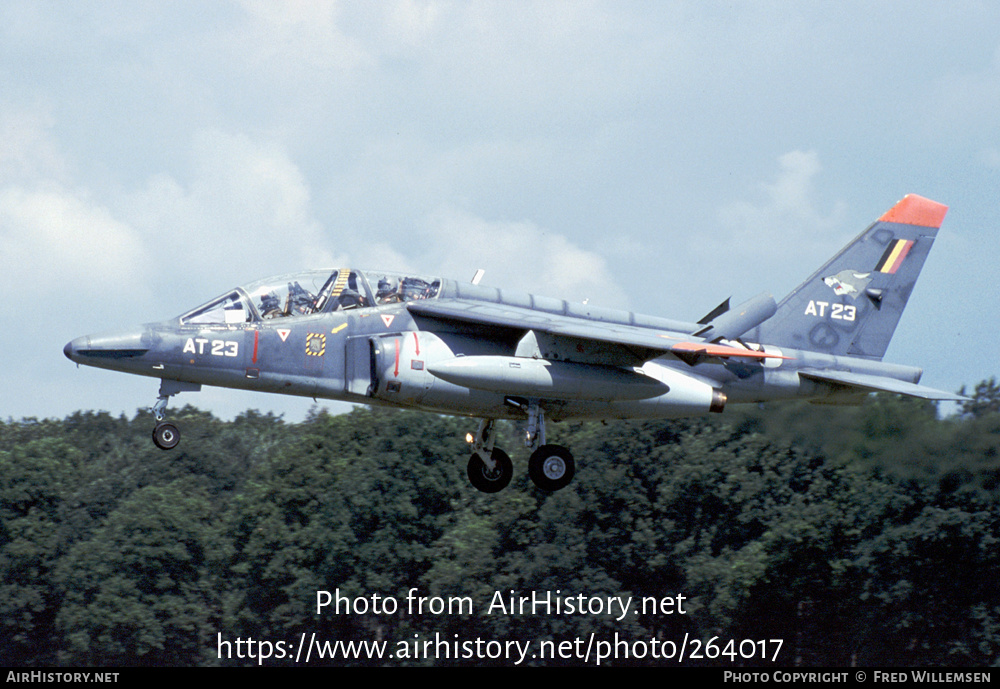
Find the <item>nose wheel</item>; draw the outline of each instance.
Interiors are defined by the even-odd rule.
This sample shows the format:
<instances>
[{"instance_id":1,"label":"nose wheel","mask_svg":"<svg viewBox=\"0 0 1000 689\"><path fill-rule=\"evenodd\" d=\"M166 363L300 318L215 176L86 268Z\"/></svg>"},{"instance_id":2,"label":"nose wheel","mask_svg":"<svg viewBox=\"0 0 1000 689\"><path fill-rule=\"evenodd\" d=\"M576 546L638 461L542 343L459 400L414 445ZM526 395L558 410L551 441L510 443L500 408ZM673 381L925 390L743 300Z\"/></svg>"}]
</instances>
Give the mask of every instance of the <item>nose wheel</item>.
<instances>
[{"instance_id":1,"label":"nose wheel","mask_svg":"<svg viewBox=\"0 0 1000 689\"><path fill-rule=\"evenodd\" d=\"M166 422L160 422L155 427L152 434L152 438L155 445L162 450L168 450L176 447L180 440L180 433L178 429L174 424Z\"/></svg>"}]
</instances>

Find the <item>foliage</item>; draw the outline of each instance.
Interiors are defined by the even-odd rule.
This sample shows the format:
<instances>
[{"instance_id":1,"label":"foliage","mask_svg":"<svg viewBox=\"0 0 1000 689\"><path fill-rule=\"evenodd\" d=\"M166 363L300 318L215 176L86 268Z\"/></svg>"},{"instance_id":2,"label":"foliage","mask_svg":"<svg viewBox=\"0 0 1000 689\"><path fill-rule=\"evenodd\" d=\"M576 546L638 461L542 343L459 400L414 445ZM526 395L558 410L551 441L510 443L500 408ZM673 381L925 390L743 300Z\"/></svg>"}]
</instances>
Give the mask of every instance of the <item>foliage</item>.
<instances>
[{"instance_id":1,"label":"foliage","mask_svg":"<svg viewBox=\"0 0 1000 689\"><path fill-rule=\"evenodd\" d=\"M465 479L467 420L381 409L359 409L339 417L317 412L298 425L251 411L228 423L188 406L176 413L186 432L182 447L163 453L149 443L149 419L80 412L63 419L0 422L0 665L238 665L262 662L245 651L218 654L223 642L302 639L411 641L424 639L559 642L587 639L782 639L781 665L985 665L1000 662L1000 601L995 589L1000 531L1000 423L995 380L980 384L960 415L941 419L929 404L876 395L859 407L820 407L798 404L743 409L719 418L677 421L551 424L548 437L575 450L578 477L555 495L541 492L526 478L527 451L518 447L519 428L500 424L501 444L511 451L517 473L509 489L495 495L478 494ZM518 596L558 591L560 596L632 596L635 603L683 599L684 614L560 615L498 610ZM510 660L417 658L311 660L333 664L510 664ZM410 592L459 606L451 611L405 609ZM317 590L339 595L352 609L316 611ZM580 664L580 658L528 658L526 664ZM668 663L628 655L614 665ZM376 596L400 604L393 613L377 609ZM734 662L725 657L692 659L693 663ZM290 660L274 657L263 663L287 666ZM735 664L767 664L758 657Z\"/></svg>"}]
</instances>

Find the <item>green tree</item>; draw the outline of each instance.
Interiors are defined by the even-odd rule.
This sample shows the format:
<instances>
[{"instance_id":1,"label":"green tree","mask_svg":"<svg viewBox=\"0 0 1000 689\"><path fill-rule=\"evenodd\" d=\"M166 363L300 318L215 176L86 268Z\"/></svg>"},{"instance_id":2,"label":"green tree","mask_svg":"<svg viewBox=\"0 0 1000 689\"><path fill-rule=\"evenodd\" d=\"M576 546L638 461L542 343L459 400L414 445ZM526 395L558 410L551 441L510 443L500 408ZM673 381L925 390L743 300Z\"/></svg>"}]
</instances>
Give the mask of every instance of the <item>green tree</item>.
<instances>
[{"instance_id":1,"label":"green tree","mask_svg":"<svg viewBox=\"0 0 1000 689\"><path fill-rule=\"evenodd\" d=\"M71 493L79 478L77 452L64 441L50 438L31 440L8 451L0 451L0 664L21 665L54 663L54 650L58 643L55 618L61 599L61 588L54 579L54 571L69 545L73 534L67 524L70 511L64 496Z\"/></svg>"},{"instance_id":2,"label":"green tree","mask_svg":"<svg viewBox=\"0 0 1000 689\"><path fill-rule=\"evenodd\" d=\"M178 479L164 486L148 486L131 493L90 537L74 545L60 564L58 575L66 594L56 622L66 641L59 661L71 663L131 665L188 665L203 661L214 648L215 634L221 625L221 593L223 581L218 575L225 550L214 525L216 513L208 496L193 479Z\"/></svg>"},{"instance_id":3,"label":"green tree","mask_svg":"<svg viewBox=\"0 0 1000 689\"><path fill-rule=\"evenodd\" d=\"M966 416L979 417L1000 412L1000 386L994 376L988 380L984 380L977 384L969 400L961 403L961 413ZM964 385L958 393L962 395L967 395Z\"/></svg>"}]
</instances>

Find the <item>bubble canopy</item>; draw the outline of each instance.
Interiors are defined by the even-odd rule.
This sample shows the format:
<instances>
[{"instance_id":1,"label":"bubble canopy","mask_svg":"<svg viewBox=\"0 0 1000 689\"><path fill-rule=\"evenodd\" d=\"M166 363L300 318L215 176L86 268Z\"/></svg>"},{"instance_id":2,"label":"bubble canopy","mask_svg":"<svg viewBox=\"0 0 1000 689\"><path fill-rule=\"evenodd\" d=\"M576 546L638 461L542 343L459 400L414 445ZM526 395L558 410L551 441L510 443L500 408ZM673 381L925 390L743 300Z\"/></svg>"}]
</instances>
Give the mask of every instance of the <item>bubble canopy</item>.
<instances>
[{"instance_id":1,"label":"bubble canopy","mask_svg":"<svg viewBox=\"0 0 1000 689\"><path fill-rule=\"evenodd\" d=\"M236 288L180 316L181 323L194 325L211 324L235 325L265 320L303 317L317 314L366 308L438 297L442 280L394 272L336 269L305 271L262 279Z\"/></svg>"}]
</instances>

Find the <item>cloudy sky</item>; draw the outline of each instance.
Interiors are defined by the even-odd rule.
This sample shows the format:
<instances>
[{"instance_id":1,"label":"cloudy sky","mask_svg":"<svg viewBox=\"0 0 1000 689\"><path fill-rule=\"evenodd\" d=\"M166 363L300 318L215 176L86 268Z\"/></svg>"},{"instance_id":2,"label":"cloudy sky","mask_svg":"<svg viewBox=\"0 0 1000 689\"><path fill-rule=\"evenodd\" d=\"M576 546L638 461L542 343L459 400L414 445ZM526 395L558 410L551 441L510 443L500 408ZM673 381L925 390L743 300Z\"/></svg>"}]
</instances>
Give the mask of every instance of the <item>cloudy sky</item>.
<instances>
[{"instance_id":1,"label":"cloudy sky","mask_svg":"<svg viewBox=\"0 0 1000 689\"><path fill-rule=\"evenodd\" d=\"M951 390L997 375L1000 152L1000 5L992 2L449 2L27 2L0 0L0 287L2 295L0 418L59 417L79 408L131 414L155 401L157 380L74 366L61 354L64 343L79 335L172 317L240 283L281 272L346 264L467 278L484 267L483 283L693 320L730 295L738 302L766 289L781 297L907 192L948 203L950 211L886 359L925 367L924 384ZM301 419L313 401L207 388L172 399L172 406L189 402L228 418L250 407Z\"/></svg>"}]
</instances>

